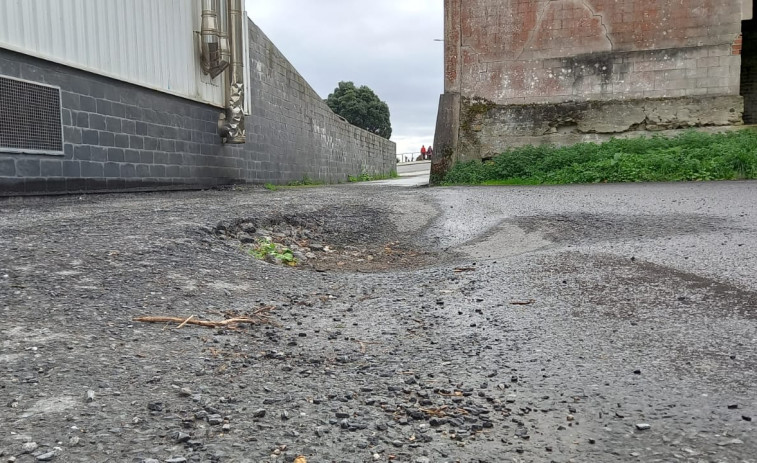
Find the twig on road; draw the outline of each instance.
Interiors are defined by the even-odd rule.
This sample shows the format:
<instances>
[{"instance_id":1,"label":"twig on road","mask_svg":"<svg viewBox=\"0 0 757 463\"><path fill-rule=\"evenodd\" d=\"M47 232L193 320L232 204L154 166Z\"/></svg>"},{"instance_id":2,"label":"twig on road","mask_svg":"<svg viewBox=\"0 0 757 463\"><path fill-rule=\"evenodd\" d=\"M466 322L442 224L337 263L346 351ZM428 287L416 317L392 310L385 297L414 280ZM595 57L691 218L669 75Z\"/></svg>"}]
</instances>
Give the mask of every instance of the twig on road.
<instances>
[{"instance_id":1,"label":"twig on road","mask_svg":"<svg viewBox=\"0 0 757 463\"><path fill-rule=\"evenodd\" d=\"M190 322L194 317L194 315L193 315L188 318L176 328L177 330L180 329Z\"/></svg>"},{"instance_id":2,"label":"twig on road","mask_svg":"<svg viewBox=\"0 0 757 463\"><path fill-rule=\"evenodd\" d=\"M228 314L229 318L224 320L216 321L196 320L194 314L188 318L177 317L151 316L137 317L132 321L144 323L177 323L179 329L187 325L193 325L211 328L216 328L233 326L241 324L259 324L272 323L267 314L274 309L273 305L256 309L251 316L240 316L233 314Z\"/></svg>"},{"instance_id":3,"label":"twig on road","mask_svg":"<svg viewBox=\"0 0 757 463\"><path fill-rule=\"evenodd\" d=\"M221 321L214 321L192 320L193 316L187 319L183 318L175 317L147 316L134 318L133 321L145 323L180 323L179 328L187 324L213 328L222 327L237 324L254 324L259 322L259 320L248 318L234 318Z\"/></svg>"}]
</instances>

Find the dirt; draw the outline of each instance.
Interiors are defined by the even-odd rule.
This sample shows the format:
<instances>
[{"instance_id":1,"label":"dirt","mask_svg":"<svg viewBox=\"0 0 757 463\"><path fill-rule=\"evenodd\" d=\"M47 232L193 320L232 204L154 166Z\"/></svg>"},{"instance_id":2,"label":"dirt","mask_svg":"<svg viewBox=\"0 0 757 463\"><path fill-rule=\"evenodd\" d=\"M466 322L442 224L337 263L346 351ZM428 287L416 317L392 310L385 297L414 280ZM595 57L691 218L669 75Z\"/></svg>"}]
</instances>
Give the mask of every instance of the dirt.
<instances>
[{"instance_id":1,"label":"dirt","mask_svg":"<svg viewBox=\"0 0 757 463\"><path fill-rule=\"evenodd\" d=\"M288 265L293 268L322 272L333 271L377 272L395 269L408 269L424 267L434 260L434 253L415 248L412 242L398 233L387 220L383 212L367 206L337 207L331 206L313 212L264 215L260 217L238 218L221 222L207 233L246 253L274 264ZM279 256L288 250L292 253L292 259L283 259ZM261 252L271 244L275 247L269 253Z\"/></svg>"},{"instance_id":2,"label":"dirt","mask_svg":"<svg viewBox=\"0 0 757 463\"><path fill-rule=\"evenodd\" d=\"M754 182L721 186L706 193L655 185L636 195L604 185L577 189L395 189L359 185L271 191L260 188L222 191L0 199L0 398L0 462L124 462L552 462L677 461L755 463L757 448L753 418L757 415L757 332L752 248L738 247L757 235ZM217 322L247 316L254 321L207 328L190 324L135 322L144 315ZM269 239L279 254L291 250L295 266L274 257L255 258L255 250ZM643 196L676 198L674 209L686 220L666 220L672 211L641 201ZM711 203L705 211L694 199L703 197ZM488 248L521 246L523 251Z\"/></svg>"}]
</instances>

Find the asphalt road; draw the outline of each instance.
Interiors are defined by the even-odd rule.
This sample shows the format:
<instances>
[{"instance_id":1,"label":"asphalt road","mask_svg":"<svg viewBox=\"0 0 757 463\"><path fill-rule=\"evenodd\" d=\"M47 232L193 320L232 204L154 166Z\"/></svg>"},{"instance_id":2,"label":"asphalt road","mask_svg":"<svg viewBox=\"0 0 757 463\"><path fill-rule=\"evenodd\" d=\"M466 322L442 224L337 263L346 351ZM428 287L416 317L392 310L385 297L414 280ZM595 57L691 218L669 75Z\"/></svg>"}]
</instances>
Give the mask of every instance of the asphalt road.
<instances>
[{"instance_id":1,"label":"asphalt road","mask_svg":"<svg viewBox=\"0 0 757 463\"><path fill-rule=\"evenodd\" d=\"M462 188L391 188L375 183L322 187L11 199L0 200L0 393L4 407L0 407L0 456L6 461L171 461L293 462L300 454L309 462L757 462L757 182ZM234 329L140 324L133 317L155 315L208 320L261 313L272 319ZM247 252L251 245L266 236L296 244L298 255L310 255L299 269L257 260Z\"/></svg>"}]
</instances>

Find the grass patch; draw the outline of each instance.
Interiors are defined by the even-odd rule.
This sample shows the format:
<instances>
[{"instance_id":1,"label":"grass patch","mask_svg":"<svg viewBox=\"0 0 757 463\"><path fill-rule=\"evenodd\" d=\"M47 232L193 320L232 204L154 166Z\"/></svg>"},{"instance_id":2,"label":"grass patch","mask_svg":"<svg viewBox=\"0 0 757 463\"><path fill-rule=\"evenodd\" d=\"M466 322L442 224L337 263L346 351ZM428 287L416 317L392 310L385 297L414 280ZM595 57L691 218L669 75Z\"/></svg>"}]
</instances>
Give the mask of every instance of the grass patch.
<instances>
[{"instance_id":1,"label":"grass patch","mask_svg":"<svg viewBox=\"0 0 757 463\"><path fill-rule=\"evenodd\" d=\"M278 243L273 242L270 238L260 238L252 249L248 250L249 254L257 259L282 263L289 266L296 266L298 262L290 249Z\"/></svg>"},{"instance_id":2,"label":"grass patch","mask_svg":"<svg viewBox=\"0 0 757 463\"><path fill-rule=\"evenodd\" d=\"M354 183L355 182L363 182L370 181L391 179L400 177L396 171L392 170L389 174L371 174L365 171L364 171L358 176L348 176L348 182Z\"/></svg>"},{"instance_id":3,"label":"grass patch","mask_svg":"<svg viewBox=\"0 0 757 463\"><path fill-rule=\"evenodd\" d=\"M517 185L621 182L646 182L753 179L757 178L757 131L752 128L720 134L711 134L689 131L672 138L657 136L649 138L614 139L601 144L585 143L559 148L551 146L529 146L511 149L487 162L474 161L456 164L445 176L442 185L462 184Z\"/></svg>"}]
</instances>

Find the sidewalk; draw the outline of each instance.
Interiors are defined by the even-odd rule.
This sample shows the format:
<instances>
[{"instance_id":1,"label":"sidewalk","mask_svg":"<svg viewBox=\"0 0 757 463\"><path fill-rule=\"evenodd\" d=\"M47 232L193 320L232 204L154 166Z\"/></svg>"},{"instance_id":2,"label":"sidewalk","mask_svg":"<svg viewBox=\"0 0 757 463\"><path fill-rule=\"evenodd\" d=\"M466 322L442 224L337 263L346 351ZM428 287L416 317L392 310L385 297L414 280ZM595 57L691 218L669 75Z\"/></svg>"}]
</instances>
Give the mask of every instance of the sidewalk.
<instances>
[{"instance_id":1,"label":"sidewalk","mask_svg":"<svg viewBox=\"0 0 757 463\"><path fill-rule=\"evenodd\" d=\"M416 161L397 164L397 170L399 178L369 182L365 184L395 186L400 187L416 187L427 186L429 183L431 161Z\"/></svg>"}]
</instances>

